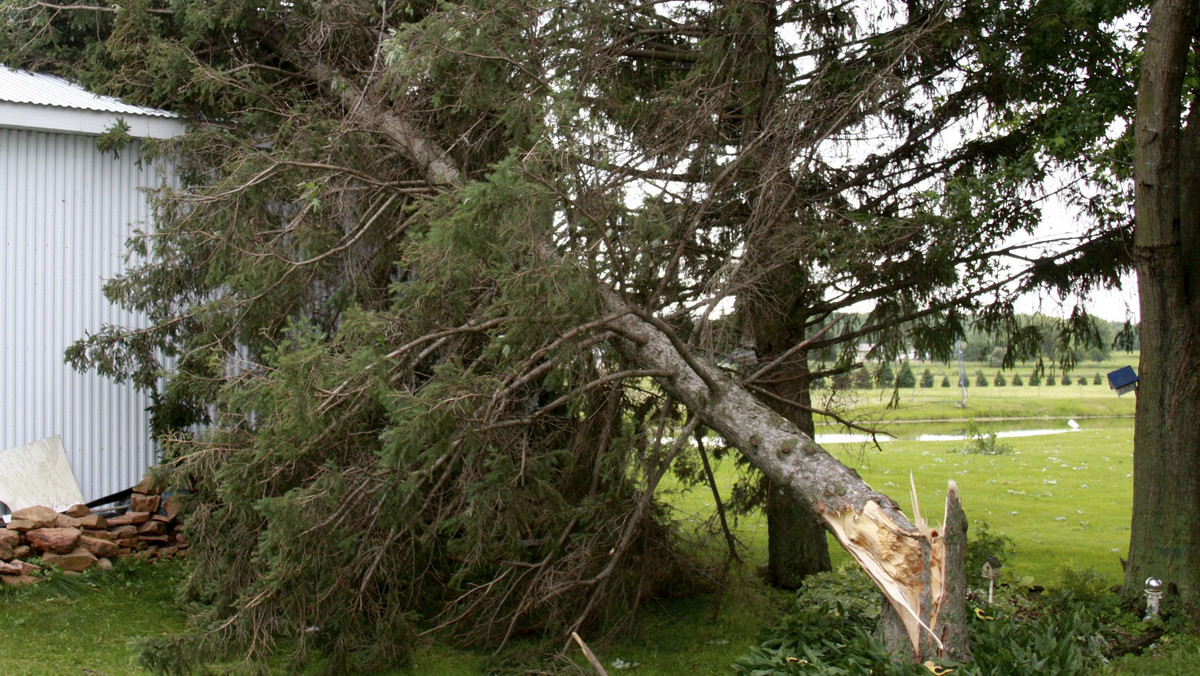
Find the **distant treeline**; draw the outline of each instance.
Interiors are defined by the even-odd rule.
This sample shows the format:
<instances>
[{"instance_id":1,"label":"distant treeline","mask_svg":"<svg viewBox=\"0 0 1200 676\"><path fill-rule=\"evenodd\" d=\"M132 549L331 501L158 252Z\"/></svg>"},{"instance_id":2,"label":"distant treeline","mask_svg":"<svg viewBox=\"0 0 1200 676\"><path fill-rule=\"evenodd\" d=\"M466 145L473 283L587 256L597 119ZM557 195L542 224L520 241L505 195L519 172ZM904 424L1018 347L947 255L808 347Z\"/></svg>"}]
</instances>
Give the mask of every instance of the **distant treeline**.
<instances>
[{"instance_id":1,"label":"distant treeline","mask_svg":"<svg viewBox=\"0 0 1200 676\"><path fill-rule=\"evenodd\" d=\"M1081 364L1088 362L1099 362L1107 360L1114 351L1137 351L1140 347L1136 325L1104 320L1096 320L1099 341L1096 345L1075 348L1074 362ZM1008 345L1003 336L993 336L971 326L963 343L963 356L966 361L987 363L992 366L1001 366ZM1043 335L1040 356L1047 364L1061 361L1057 336L1052 326L1054 320L1031 317L1030 322L1044 321L1048 328Z\"/></svg>"}]
</instances>

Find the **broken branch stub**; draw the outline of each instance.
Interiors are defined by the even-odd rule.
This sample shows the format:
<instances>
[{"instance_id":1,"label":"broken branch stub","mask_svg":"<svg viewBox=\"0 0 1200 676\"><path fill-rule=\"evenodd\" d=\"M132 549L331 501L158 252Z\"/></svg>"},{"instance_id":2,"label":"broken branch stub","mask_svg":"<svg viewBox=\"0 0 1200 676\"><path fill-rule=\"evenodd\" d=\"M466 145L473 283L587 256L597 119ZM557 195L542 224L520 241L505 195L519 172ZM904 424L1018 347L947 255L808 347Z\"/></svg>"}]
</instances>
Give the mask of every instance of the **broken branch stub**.
<instances>
[{"instance_id":1,"label":"broken branch stub","mask_svg":"<svg viewBox=\"0 0 1200 676\"><path fill-rule=\"evenodd\" d=\"M675 375L658 378L659 384L746 456L768 478L814 506L828 527L884 594L900 618L914 659L923 660L932 657L967 654L965 633L947 625L950 617L965 623L965 613L945 612L963 605L964 586L948 583L947 560L962 568L962 555L950 555L939 529L909 521L891 498L872 489L851 469L840 463L790 422L769 409L743 387L712 366L684 358L667 335L626 307L612 292L604 294L605 310L618 316L609 323L619 337L613 343L625 358L641 367L668 371ZM953 510L961 511L953 482L947 495L947 519ZM949 571L949 577L962 576L962 571ZM948 598L949 591L960 598Z\"/></svg>"}]
</instances>

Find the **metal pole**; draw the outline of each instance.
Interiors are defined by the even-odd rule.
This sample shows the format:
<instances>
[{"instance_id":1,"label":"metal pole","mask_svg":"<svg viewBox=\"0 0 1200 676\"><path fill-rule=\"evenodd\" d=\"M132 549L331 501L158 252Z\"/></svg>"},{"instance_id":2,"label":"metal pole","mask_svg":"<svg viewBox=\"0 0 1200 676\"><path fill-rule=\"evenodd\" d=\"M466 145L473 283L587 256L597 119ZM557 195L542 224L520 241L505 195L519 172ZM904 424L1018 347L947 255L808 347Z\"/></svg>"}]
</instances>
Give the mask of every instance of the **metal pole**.
<instances>
[{"instance_id":1,"label":"metal pole","mask_svg":"<svg viewBox=\"0 0 1200 676\"><path fill-rule=\"evenodd\" d=\"M967 382L966 378L964 357L961 338L956 339L956 347L959 369L959 380L962 397L959 407L965 408L967 400Z\"/></svg>"}]
</instances>

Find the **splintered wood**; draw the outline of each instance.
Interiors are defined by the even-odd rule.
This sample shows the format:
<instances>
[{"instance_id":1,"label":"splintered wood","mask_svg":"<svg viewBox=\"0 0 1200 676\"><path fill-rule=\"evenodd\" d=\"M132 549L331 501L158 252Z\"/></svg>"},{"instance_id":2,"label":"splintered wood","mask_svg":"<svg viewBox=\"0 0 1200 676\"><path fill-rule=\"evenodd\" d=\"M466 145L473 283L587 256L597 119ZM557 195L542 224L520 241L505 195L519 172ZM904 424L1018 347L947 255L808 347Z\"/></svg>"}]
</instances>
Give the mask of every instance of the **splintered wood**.
<instances>
[{"instance_id":1,"label":"splintered wood","mask_svg":"<svg viewBox=\"0 0 1200 676\"><path fill-rule=\"evenodd\" d=\"M921 517L914 495L915 527L900 523L874 500L866 502L860 510L846 505L839 510L820 505L821 513L833 533L880 589L899 615L915 654L921 655L922 631L935 644L940 652L943 648L938 625L946 590L946 545L939 529L929 527ZM947 498L948 506L952 495L957 501L957 486L950 481Z\"/></svg>"}]
</instances>

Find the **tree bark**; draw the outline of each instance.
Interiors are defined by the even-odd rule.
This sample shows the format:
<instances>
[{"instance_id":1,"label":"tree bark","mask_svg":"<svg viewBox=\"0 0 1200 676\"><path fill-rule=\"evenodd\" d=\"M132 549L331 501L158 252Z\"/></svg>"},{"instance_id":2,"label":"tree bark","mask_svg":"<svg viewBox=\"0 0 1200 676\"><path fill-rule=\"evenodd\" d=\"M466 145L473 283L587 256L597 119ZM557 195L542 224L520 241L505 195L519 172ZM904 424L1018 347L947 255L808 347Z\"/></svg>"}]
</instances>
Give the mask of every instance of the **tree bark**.
<instances>
[{"instance_id":1,"label":"tree bark","mask_svg":"<svg viewBox=\"0 0 1200 676\"><path fill-rule=\"evenodd\" d=\"M768 558L767 577L772 584L785 589L798 589L806 576L832 569L824 525L812 506L799 501L783 487L770 482L766 489L765 509L768 527ZM801 351L783 362L769 374L768 380L759 383L762 388L777 397L764 396L759 399L798 427L801 432L812 438L815 432L811 403L809 372L805 353ZM756 344L761 351L759 365L767 364L803 339L803 335L792 335L788 331L785 339L777 340L768 333L781 334L760 326L756 333Z\"/></svg>"},{"instance_id":2,"label":"tree bark","mask_svg":"<svg viewBox=\"0 0 1200 676\"><path fill-rule=\"evenodd\" d=\"M1200 354L1200 304L1197 281L1200 258L1196 192L1200 190L1194 165L1181 170L1182 163L1197 161L1197 114L1195 101L1187 130L1181 130L1182 94L1188 49L1193 40L1198 3L1194 0L1160 0L1153 5L1147 31L1137 109L1135 172L1135 251L1141 309L1139 382L1134 447L1134 501L1129 556L1123 593L1128 603L1139 604L1146 577L1162 578L1167 591L1166 608L1176 606L1200 620L1200 533L1193 523L1200 510Z\"/></svg>"},{"instance_id":3,"label":"tree bark","mask_svg":"<svg viewBox=\"0 0 1200 676\"><path fill-rule=\"evenodd\" d=\"M798 589L809 575L832 570L825 526L812 508L798 501L786 488L771 483L769 488L765 507L768 529L768 557L767 576L772 585L785 589Z\"/></svg>"}]
</instances>

